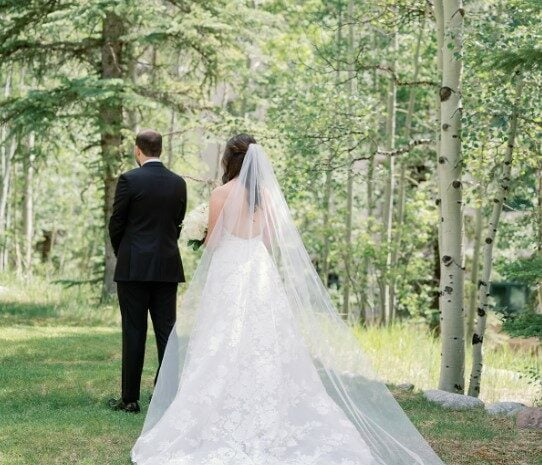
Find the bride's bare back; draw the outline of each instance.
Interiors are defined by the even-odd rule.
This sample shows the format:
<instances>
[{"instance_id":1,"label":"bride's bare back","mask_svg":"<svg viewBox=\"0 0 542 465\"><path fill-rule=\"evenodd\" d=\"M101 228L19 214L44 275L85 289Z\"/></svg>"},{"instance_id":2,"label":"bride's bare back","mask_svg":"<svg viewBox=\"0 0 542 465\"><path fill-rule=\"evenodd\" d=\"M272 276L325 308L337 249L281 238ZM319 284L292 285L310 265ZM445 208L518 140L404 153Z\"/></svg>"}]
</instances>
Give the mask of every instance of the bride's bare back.
<instances>
[{"instance_id":1,"label":"bride's bare back","mask_svg":"<svg viewBox=\"0 0 542 465\"><path fill-rule=\"evenodd\" d=\"M254 199L249 199L248 191L239 185L238 177L225 184L214 189L210 197L209 220L207 238L210 238L216 226L222 212L223 215L221 222L223 229L231 234L244 239L250 239L260 236L264 231L263 205L254 206L255 202ZM226 201L231 196L240 196L239 201L232 202L228 202L228 207L223 211ZM231 208L235 204L235 211ZM263 199L259 199L260 204Z\"/></svg>"}]
</instances>

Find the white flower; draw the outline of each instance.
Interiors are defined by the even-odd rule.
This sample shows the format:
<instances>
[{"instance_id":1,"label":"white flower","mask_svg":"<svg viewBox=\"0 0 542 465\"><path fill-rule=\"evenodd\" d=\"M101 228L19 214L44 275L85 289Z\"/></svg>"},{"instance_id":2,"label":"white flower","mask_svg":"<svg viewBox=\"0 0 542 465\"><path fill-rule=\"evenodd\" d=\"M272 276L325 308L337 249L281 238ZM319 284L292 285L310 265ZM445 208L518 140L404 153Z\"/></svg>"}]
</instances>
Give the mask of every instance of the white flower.
<instances>
[{"instance_id":1,"label":"white flower","mask_svg":"<svg viewBox=\"0 0 542 465\"><path fill-rule=\"evenodd\" d=\"M183 222L182 235L188 241L203 241L207 232L208 222L208 204L204 203L194 209L187 214Z\"/></svg>"}]
</instances>

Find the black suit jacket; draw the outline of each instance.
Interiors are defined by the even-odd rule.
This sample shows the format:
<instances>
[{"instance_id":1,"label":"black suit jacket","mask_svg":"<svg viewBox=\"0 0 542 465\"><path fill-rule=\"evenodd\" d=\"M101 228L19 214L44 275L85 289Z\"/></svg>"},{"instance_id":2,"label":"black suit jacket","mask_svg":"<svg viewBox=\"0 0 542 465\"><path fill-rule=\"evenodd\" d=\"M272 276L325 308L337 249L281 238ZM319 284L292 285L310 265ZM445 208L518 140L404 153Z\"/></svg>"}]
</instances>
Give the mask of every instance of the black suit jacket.
<instances>
[{"instance_id":1,"label":"black suit jacket","mask_svg":"<svg viewBox=\"0 0 542 465\"><path fill-rule=\"evenodd\" d=\"M109 222L109 232L112 245L117 259L117 263L114 277L115 281L139 281L184 282L185 278L177 242L180 234L181 224L185 216L187 199L186 184L183 178L170 171L160 162L149 162L138 168L122 174L119 178L116 190L112 215Z\"/></svg>"}]
</instances>

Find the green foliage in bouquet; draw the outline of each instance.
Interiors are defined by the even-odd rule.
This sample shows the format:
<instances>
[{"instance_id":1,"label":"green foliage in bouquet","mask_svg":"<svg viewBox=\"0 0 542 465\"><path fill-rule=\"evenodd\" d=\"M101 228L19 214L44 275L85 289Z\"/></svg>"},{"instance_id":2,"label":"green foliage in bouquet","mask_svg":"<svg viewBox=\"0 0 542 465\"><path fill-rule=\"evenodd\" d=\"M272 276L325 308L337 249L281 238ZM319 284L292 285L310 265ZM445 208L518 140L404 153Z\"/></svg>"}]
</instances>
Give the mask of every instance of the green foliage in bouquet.
<instances>
[{"instance_id":1,"label":"green foliage in bouquet","mask_svg":"<svg viewBox=\"0 0 542 465\"><path fill-rule=\"evenodd\" d=\"M193 250L196 251L200 249L204 243L204 240L198 240L192 239L187 241L187 245Z\"/></svg>"}]
</instances>

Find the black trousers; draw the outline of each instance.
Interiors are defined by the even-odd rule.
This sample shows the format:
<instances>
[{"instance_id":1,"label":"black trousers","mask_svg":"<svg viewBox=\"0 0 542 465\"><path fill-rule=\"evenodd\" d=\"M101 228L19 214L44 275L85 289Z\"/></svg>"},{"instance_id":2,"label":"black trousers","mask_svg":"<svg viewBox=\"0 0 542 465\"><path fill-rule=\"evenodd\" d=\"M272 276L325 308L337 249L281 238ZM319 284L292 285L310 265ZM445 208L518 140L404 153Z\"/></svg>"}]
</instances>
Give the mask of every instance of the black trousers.
<instances>
[{"instance_id":1,"label":"black trousers","mask_svg":"<svg viewBox=\"0 0 542 465\"><path fill-rule=\"evenodd\" d=\"M117 290L122 320L122 401L127 402L133 402L139 400L141 379L144 360L147 329L147 323L148 311L150 313L157 343L159 366L156 374L155 381L162 361L169 335L175 323L176 317L176 298L178 283L174 282L117 282Z\"/></svg>"}]
</instances>

